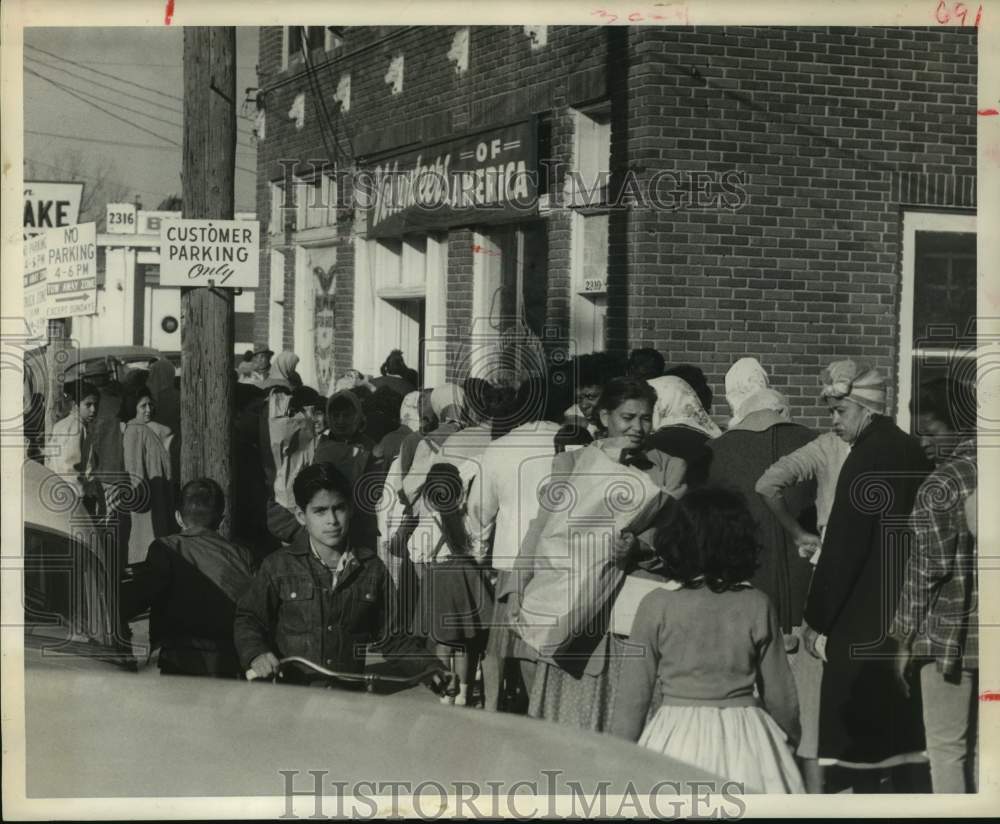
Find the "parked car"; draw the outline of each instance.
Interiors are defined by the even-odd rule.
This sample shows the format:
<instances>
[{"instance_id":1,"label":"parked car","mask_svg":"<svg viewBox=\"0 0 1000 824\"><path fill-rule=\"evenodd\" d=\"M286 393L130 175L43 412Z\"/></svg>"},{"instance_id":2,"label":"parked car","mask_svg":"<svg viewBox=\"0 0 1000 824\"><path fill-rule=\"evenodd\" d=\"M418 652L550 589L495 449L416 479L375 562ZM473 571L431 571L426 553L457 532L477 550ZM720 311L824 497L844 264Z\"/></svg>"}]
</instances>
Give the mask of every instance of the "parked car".
<instances>
[{"instance_id":1,"label":"parked car","mask_svg":"<svg viewBox=\"0 0 1000 824\"><path fill-rule=\"evenodd\" d=\"M286 787L284 772L295 771L294 789L313 786L310 770L327 770L326 782L405 781L435 781L449 789L462 780L490 795L486 782L501 782L505 793L518 781L533 782L546 792L546 771L557 771L555 791L568 794L567 781L579 782L589 798L604 781L611 796L623 793L630 781L639 793L649 793L658 783L707 781L723 787L723 779L619 739L523 717L443 706L420 685L395 694L153 674L136 670L135 662L114 640L112 588L92 530L78 508L56 494L60 478L28 461L24 470L26 565L35 570L28 578L30 608L26 609L24 675L27 794L34 797L281 796ZM74 586L55 586L60 569ZM72 593L89 593L82 601Z\"/></svg>"}]
</instances>

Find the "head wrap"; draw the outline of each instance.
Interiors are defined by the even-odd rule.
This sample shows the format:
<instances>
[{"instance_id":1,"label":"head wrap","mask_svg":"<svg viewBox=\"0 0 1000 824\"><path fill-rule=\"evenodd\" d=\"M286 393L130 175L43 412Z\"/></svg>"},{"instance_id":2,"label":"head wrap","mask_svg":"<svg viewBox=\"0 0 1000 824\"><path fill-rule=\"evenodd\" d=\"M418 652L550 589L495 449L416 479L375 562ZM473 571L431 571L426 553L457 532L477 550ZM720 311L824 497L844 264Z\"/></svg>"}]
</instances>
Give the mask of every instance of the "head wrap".
<instances>
[{"instance_id":1,"label":"head wrap","mask_svg":"<svg viewBox=\"0 0 1000 824\"><path fill-rule=\"evenodd\" d=\"M745 357L736 361L726 374L725 381L725 393L727 402L732 412L732 418L729 423L730 427L740 422L744 414L740 408L743 402L758 390L768 388L769 382L767 374L757 360L751 357Z\"/></svg>"},{"instance_id":2,"label":"head wrap","mask_svg":"<svg viewBox=\"0 0 1000 824\"><path fill-rule=\"evenodd\" d=\"M399 417L401 425L407 426L411 431L416 432L420 431L421 421L420 411L419 407L421 394L420 391L413 391L404 396L400 408Z\"/></svg>"},{"instance_id":3,"label":"head wrap","mask_svg":"<svg viewBox=\"0 0 1000 824\"><path fill-rule=\"evenodd\" d=\"M740 405L740 423L752 414L765 411L772 412L784 420L790 420L788 404L786 397L776 390L769 388L758 390L745 399Z\"/></svg>"},{"instance_id":4,"label":"head wrap","mask_svg":"<svg viewBox=\"0 0 1000 824\"><path fill-rule=\"evenodd\" d=\"M348 390L343 390L334 392L327 401L326 409L327 413L327 424L329 425L332 419L332 408L334 404L344 400L348 401L355 412L356 428L360 428L361 424L364 420L364 414L362 405L360 399L352 392Z\"/></svg>"},{"instance_id":5,"label":"head wrap","mask_svg":"<svg viewBox=\"0 0 1000 824\"><path fill-rule=\"evenodd\" d=\"M673 425L685 425L707 434L711 439L721 436L721 431L705 411L696 393L687 382L677 376L662 376L647 381L657 394L657 400L653 409L653 430Z\"/></svg>"},{"instance_id":6,"label":"head wrap","mask_svg":"<svg viewBox=\"0 0 1000 824\"><path fill-rule=\"evenodd\" d=\"M822 386L821 397L837 400L845 398L877 414L885 414L886 394L885 380L877 368L848 359L832 363L823 370L821 377Z\"/></svg>"},{"instance_id":7,"label":"head wrap","mask_svg":"<svg viewBox=\"0 0 1000 824\"><path fill-rule=\"evenodd\" d=\"M459 418L465 403L465 394L461 387L451 384L445 384L434 389L431 395L431 406L438 419L442 422L448 418L455 420ZM446 410L451 410L446 416Z\"/></svg>"},{"instance_id":8,"label":"head wrap","mask_svg":"<svg viewBox=\"0 0 1000 824\"><path fill-rule=\"evenodd\" d=\"M281 387L291 390L290 376L300 360L299 356L290 351L281 351L272 363L268 379L262 383L262 388Z\"/></svg>"}]
</instances>

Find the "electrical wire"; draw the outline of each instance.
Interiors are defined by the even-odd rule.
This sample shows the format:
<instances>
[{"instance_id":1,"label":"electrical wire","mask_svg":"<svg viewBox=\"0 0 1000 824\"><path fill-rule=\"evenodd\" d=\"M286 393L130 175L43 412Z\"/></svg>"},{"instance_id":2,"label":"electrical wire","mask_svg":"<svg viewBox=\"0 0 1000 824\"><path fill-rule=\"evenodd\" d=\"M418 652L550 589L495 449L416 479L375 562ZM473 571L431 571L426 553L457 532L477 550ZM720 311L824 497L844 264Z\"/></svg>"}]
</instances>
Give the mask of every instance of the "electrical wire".
<instances>
[{"instance_id":1,"label":"electrical wire","mask_svg":"<svg viewBox=\"0 0 1000 824\"><path fill-rule=\"evenodd\" d=\"M25 44L26 48L46 55L57 60L76 66L90 72L113 79L121 83L129 85L161 96L165 98L183 102L183 97L166 93L152 87L146 86L121 78L116 75L91 68L80 63L61 56L29 44Z\"/></svg>"},{"instance_id":2,"label":"electrical wire","mask_svg":"<svg viewBox=\"0 0 1000 824\"><path fill-rule=\"evenodd\" d=\"M175 152L177 149L171 146L162 146L154 144L125 142L112 139L103 139L74 136L36 130L25 129L25 134L29 134L82 142L94 143L144 149ZM255 150L241 145L237 145L237 150L241 150L249 152L254 152Z\"/></svg>"},{"instance_id":3,"label":"electrical wire","mask_svg":"<svg viewBox=\"0 0 1000 824\"><path fill-rule=\"evenodd\" d=\"M34 75L59 88L71 96L95 108L113 118L140 130L148 134L180 148L181 144L173 140L122 117L85 98L64 85L36 73L29 69L25 69L25 71Z\"/></svg>"},{"instance_id":4,"label":"electrical wire","mask_svg":"<svg viewBox=\"0 0 1000 824\"><path fill-rule=\"evenodd\" d=\"M35 70L25 66L25 72L45 80L63 90L71 89L76 92L132 113L178 128L183 128L182 124L127 106L122 103L97 95L92 92L70 86L39 73ZM77 75L72 75L85 82L107 89L115 93L138 99L151 105L156 106L183 117L181 110L157 103L95 81L90 81ZM237 131L237 140L243 140L243 146L248 149L256 151L248 136L240 135ZM59 71L68 71L57 67L43 64L46 68Z\"/></svg>"}]
</instances>

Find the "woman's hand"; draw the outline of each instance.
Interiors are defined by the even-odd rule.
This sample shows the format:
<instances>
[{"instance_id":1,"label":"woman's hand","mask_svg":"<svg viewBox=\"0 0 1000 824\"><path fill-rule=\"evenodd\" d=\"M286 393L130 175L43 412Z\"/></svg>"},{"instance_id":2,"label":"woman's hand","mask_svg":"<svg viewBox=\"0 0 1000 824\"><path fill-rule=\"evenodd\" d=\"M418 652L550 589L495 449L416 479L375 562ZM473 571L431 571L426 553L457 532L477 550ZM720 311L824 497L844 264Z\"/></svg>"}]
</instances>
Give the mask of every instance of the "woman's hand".
<instances>
[{"instance_id":1,"label":"woman's hand","mask_svg":"<svg viewBox=\"0 0 1000 824\"><path fill-rule=\"evenodd\" d=\"M818 536L800 528L793 536L794 541L798 550L798 554L803 558L811 558L821 549L821 540Z\"/></svg>"}]
</instances>

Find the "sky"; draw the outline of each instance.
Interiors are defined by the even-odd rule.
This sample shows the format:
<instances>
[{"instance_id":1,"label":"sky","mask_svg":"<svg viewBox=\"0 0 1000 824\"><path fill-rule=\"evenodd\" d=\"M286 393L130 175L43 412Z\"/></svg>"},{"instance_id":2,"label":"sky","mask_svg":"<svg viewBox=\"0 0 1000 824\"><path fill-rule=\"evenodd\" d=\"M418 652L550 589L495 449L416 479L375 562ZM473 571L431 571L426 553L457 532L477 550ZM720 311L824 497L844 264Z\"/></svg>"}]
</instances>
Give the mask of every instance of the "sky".
<instances>
[{"instance_id":1,"label":"sky","mask_svg":"<svg viewBox=\"0 0 1000 824\"><path fill-rule=\"evenodd\" d=\"M143 208L152 210L167 196L181 193L180 175L182 164L183 28L162 26L145 28L32 28L24 31L24 82L25 158L43 165L44 179L58 180L68 164L70 152L78 151L84 175L110 165L112 179L140 198ZM255 211L255 151L252 138L253 120L238 117L237 164L235 201L236 211ZM237 97L241 105L247 88L257 86L255 67L258 51L258 29L254 27L237 28ZM42 75L74 91L89 95L93 104L84 102L36 75ZM253 106L239 106L237 114L253 115ZM99 106L139 127L121 121L95 107Z\"/></svg>"}]
</instances>

